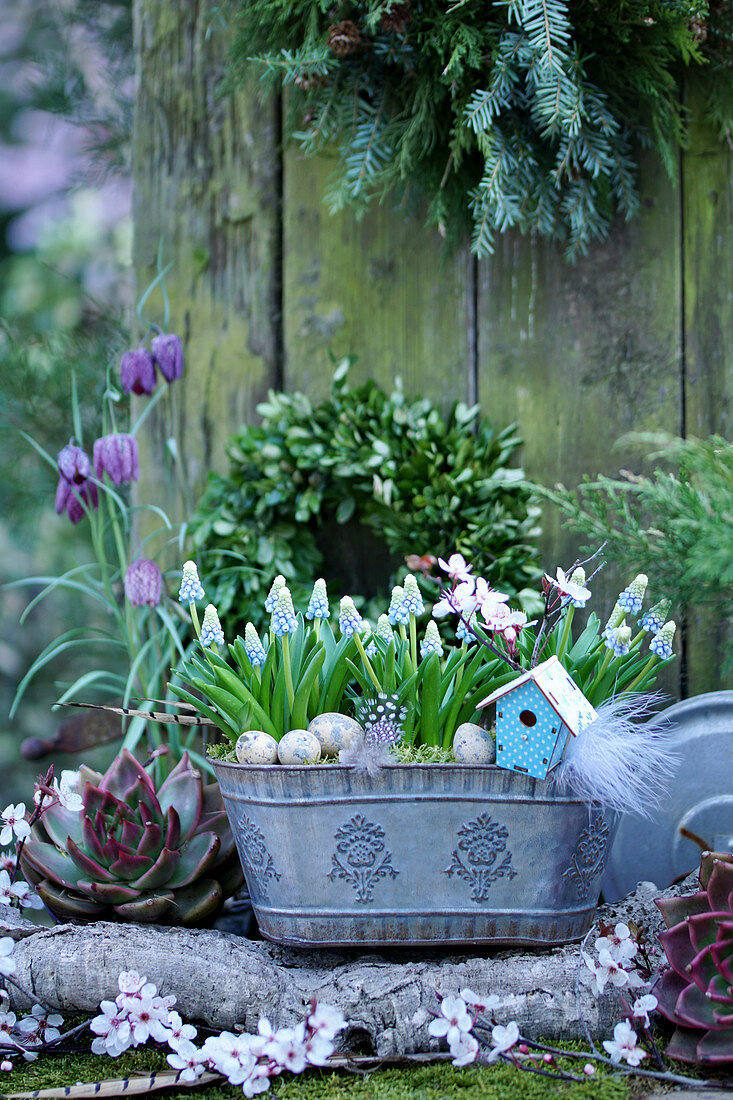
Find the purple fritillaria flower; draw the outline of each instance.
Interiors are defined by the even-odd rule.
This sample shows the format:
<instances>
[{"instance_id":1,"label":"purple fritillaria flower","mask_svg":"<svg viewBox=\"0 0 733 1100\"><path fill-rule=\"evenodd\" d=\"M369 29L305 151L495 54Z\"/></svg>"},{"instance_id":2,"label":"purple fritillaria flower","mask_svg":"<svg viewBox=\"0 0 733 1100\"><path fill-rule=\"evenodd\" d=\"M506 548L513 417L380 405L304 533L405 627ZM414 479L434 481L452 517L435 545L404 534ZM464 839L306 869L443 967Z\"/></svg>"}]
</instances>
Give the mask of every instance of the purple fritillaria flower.
<instances>
[{"instance_id":1,"label":"purple fritillaria flower","mask_svg":"<svg viewBox=\"0 0 733 1100\"><path fill-rule=\"evenodd\" d=\"M151 341L151 349L155 362L164 378L169 384L181 376L183 371L183 352L182 343L179 337L173 334L161 334L154 337Z\"/></svg>"},{"instance_id":2,"label":"purple fritillaria flower","mask_svg":"<svg viewBox=\"0 0 733 1100\"><path fill-rule=\"evenodd\" d=\"M150 394L154 391L156 383L154 362L153 357L148 349L141 347L124 353L121 360L120 373L120 380L122 388L125 392L132 392L138 395Z\"/></svg>"},{"instance_id":3,"label":"purple fritillaria flower","mask_svg":"<svg viewBox=\"0 0 733 1100\"><path fill-rule=\"evenodd\" d=\"M65 511L73 524L78 523L85 515L84 503L94 508L98 508L98 496L97 487L92 478L94 473L88 455L79 447L69 443L57 456L57 463L60 476L55 499L56 512L60 514Z\"/></svg>"},{"instance_id":4,"label":"purple fritillaria flower","mask_svg":"<svg viewBox=\"0 0 733 1100\"><path fill-rule=\"evenodd\" d=\"M149 559L139 558L130 565L126 571L124 581L125 594L131 605L136 607L145 605L156 606L161 602L162 574L156 563Z\"/></svg>"},{"instance_id":5,"label":"purple fritillaria flower","mask_svg":"<svg viewBox=\"0 0 733 1100\"><path fill-rule=\"evenodd\" d=\"M139 479L139 462L137 441L132 435L123 433L105 435L94 442L93 449L93 458L94 468L97 478L101 479L105 471L112 482L116 486Z\"/></svg>"}]
</instances>

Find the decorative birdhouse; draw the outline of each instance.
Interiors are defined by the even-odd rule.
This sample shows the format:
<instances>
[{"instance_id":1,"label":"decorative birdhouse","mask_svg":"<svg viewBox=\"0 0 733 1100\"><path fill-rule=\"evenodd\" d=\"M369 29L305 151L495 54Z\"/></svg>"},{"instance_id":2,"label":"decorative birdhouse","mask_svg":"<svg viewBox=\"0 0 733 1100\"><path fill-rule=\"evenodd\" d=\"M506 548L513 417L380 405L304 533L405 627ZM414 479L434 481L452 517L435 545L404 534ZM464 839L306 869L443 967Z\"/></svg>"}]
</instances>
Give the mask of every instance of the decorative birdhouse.
<instances>
[{"instance_id":1,"label":"decorative birdhouse","mask_svg":"<svg viewBox=\"0 0 733 1100\"><path fill-rule=\"evenodd\" d=\"M515 770L543 780L550 770L562 760L569 737L575 736L598 715L555 655L491 694L479 707L496 702L496 764L506 769Z\"/></svg>"}]
</instances>

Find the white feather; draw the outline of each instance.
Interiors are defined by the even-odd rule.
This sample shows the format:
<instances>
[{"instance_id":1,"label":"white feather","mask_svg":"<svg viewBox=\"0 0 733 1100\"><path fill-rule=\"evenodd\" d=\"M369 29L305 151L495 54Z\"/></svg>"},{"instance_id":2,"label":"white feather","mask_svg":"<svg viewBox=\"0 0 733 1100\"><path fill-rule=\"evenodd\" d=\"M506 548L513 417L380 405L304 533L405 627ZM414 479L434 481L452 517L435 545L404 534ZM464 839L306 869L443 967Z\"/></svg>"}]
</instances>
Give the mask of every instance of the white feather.
<instances>
[{"instance_id":1,"label":"white feather","mask_svg":"<svg viewBox=\"0 0 733 1100\"><path fill-rule=\"evenodd\" d=\"M568 787L575 795L588 802L596 802L614 810L649 817L665 795L679 762L677 755L668 748L667 739L668 722L662 713L647 721L643 721L663 698L662 693L636 693L606 700L597 707L598 716L575 737L571 737L563 760L552 773L555 782Z\"/></svg>"},{"instance_id":2,"label":"white feather","mask_svg":"<svg viewBox=\"0 0 733 1100\"><path fill-rule=\"evenodd\" d=\"M349 745L345 748L340 750L338 755L339 763L364 771L370 776L375 776L383 766L394 760L389 750L389 745L379 741L369 741L363 736L358 736L353 738Z\"/></svg>"}]
</instances>

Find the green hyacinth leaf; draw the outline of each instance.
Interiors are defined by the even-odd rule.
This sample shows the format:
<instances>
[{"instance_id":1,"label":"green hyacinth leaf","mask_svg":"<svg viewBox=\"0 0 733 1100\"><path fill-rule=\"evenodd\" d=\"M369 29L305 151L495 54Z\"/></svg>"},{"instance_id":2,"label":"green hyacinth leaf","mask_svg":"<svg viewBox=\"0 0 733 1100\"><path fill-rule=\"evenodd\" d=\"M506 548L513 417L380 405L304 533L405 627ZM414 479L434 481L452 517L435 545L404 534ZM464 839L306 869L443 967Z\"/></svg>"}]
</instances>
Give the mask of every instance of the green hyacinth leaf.
<instances>
[{"instance_id":1,"label":"green hyacinth leaf","mask_svg":"<svg viewBox=\"0 0 733 1100\"><path fill-rule=\"evenodd\" d=\"M174 899L173 892L167 891L141 897L134 901L113 906L115 913L123 920L149 923L158 921L170 912Z\"/></svg>"},{"instance_id":2,"label":"green hyacinth leaf","mask_svg":"<svg viewBox=\"0 0 733 1100\"><path fill-rule=\"evenodd\" d=\"M220 883L212 879L203 879L187 887L176 890L172 907L171 916L184 925L191 925L199 923L215 912L219 906L223 897L223 892Z\"/></svg>"}]
</instances>

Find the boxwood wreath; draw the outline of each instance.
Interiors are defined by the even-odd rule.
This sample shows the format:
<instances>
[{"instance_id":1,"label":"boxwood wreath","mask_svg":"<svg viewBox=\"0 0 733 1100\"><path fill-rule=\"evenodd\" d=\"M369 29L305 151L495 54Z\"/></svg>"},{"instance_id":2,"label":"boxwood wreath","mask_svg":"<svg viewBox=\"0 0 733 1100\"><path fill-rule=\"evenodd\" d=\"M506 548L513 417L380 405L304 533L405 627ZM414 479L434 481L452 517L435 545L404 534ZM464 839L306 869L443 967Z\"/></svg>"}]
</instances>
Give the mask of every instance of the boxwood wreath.
<instances>
[{"instance_id":1,"label":"boxwood wreath","mask_svg":"<svg viewBox=\"0 0 733 1100\"><path fill-rule=\"evenodd\" d=\"M192 525L196 553L206 576L207 595L217 606L227 636L239 632L247 619L265 626L264 602L274 573L285 574L297 604L307 605L315 576L324 576L334 590L377 599L380 612L406 555L462 553L491 584L514 596L527 611L535 611L540 507L535 490L520 468L508 465L521 442L513 427L497 430L473 408L457 402L445 416L425 398L406 398L399 381L390 395L372 381L350 388L347 376L351 361L346 358L336 367L329 398L314 406L303 393L273 393L258 408L262 425L242 427L228 442L229 471L226 475L212 474ZM432 585L425 593L432 600L436 594ZM369 613L374 611L362 598L361 605Z\"/></svg>"},{"instance_id":2,"label":"boxwood wreath","mask_svg":"<svg viewBox=\"0 0 733 1100\"><path fill-rule=\"evenodd\" d=\"M288 87L287 129L306 154L334 151L338 162L326 199L333 211L349 207L361 214L372 200L390 196L408 206L428 198L428 222L457 242L472 225L472 250L481 258L492 251L495 234L513 228L563 242L570 261L586 251L591 240L605 238L616 213L628 220L639 210L637 151L651 144L674 175L685 136L686 113L680 93L686 78L699 95L703 114L730 144L733 130L733 5L727 0L463 0L451 3L410 0L235 0L231 85L249 78L253 63L271 85Z\"/></svg>"}]
</instances>

